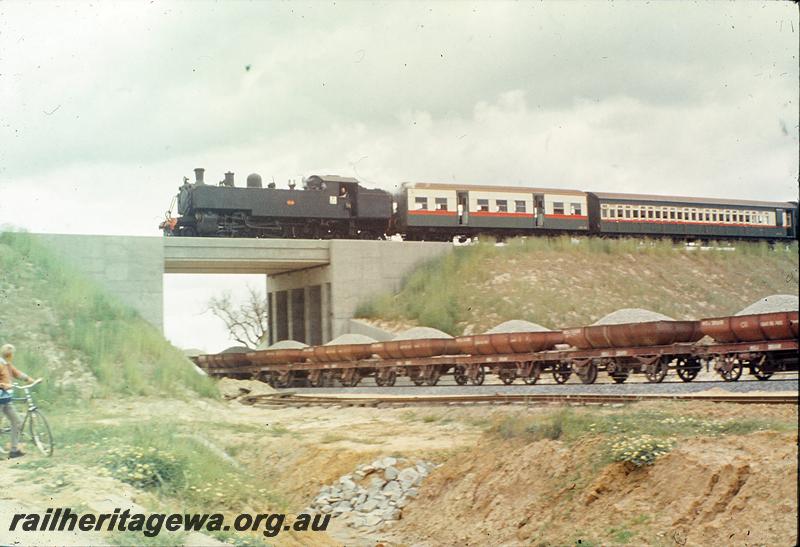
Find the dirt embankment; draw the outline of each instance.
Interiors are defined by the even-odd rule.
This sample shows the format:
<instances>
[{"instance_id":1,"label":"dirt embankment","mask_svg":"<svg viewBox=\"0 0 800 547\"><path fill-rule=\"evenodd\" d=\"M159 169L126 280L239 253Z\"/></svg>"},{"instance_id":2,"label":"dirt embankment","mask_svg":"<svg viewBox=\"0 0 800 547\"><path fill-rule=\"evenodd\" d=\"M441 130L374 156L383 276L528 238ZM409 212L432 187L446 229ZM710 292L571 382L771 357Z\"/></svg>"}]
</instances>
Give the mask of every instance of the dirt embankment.
<instances>
[{"instance_id":1,"label":"dirt embankment","mask_svg":"<svg viewBox=\"0 0 800 547\"><path fill-rule=\"evenodd\" d=\"M797 433L762 432L744 436L705 438L682 441L677 448L650 467L632 468L622 463L596 464L601 441L590 438L568 448L563 442L545 440L528 444L510 442L478 446L451 459L431 475L421 489L420 498L407 509L399 526L392 532L395 537L424 544L456 544L467 545L510 544L561 545L582 540L583 544L716 545L793 545L797 539Z\"/></svg>"}]
</instances>

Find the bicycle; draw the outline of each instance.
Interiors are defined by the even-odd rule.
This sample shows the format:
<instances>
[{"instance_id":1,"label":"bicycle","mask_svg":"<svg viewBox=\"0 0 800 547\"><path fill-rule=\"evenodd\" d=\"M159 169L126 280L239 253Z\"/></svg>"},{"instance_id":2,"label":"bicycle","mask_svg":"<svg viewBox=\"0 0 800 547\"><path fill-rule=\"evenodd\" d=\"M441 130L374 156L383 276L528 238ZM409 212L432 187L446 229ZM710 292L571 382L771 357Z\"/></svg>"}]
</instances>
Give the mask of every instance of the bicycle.
<instances>
[{"instance_id":1,"label":"bicycle","mask_svg":"<svg viewBox=\"0 0 800 547\"><path fill-rule=\"evenodd\" d=\"M21 425L19 433L19 442L22 443L30 441L43 455L48 457L52 456L53 450L53 440L51 431L47 421L43 414L39 411L33 399L31 392L32 388L41 382L43 379L38 379L33 382L24 386L13 385L15 389L20 389L24 391L25 397L14 397L9 404L14 404L14 402L25 402L27 405L27 411ZM0 428L0 435L5 434L10 434L11 428L10 423L8 426ZM6 455L5 447L0 442L0 455Z\"/></svg>"}]
</instances>

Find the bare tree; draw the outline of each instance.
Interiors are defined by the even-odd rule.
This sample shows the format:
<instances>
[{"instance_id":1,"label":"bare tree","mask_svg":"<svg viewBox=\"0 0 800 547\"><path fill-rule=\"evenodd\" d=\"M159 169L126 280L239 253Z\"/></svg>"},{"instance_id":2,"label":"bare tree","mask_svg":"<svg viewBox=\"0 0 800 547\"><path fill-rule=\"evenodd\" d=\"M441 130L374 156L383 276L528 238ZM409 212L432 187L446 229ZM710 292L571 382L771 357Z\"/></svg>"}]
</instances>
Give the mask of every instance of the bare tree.
<instances>
[{"instance_id":1,"label":"bare tree","mask_svg":"<svg viewBox=\"0 0 800 547\"><path fill-rule=\"evenodd\" d=\"M268 331L268 316L267 301L262 292L248 285L248 297L245 301L238 304L234 303L230 292L228 291L217 297L212 297L207 304L209 310L224 322L232 338L247 347L253 349L257 347L259 343Z\"/></svg>"}]
</instances>

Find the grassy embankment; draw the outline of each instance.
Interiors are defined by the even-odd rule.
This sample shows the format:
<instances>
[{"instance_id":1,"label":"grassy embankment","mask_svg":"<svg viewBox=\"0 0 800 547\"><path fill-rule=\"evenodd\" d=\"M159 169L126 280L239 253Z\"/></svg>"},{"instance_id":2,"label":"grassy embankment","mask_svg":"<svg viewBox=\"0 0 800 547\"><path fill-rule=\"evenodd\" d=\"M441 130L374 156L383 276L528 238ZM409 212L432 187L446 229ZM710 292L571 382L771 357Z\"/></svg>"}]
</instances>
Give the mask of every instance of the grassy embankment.
<instances>
[{"instance_id":1,"label":"grassy embankment","mask_svg":"<svg viewBox=\"0 0 800 547\"><path fill-rule=\"evenodd\" d=\"M16 462L16 468L28 472L31 480L44 469L58 470L62 464L85 466L87 476L107 475L147 492L148 509L167 508L184 510L239 511L253 508L257 497L261 511L266 504L278 510L284 503L269 492L264 480L249 476L245 486L241 467L212 441L220 430L214 421L192 423L168 410L159 411L162 400L216 399L219 393L213 381L197 372L191 363L133 310L121 304L70 268L26 233L0 233L0 343L10 342L18 346L14 364L29 375L47 379L34 391L37 402L51 422L56 446L52 459L38 458L33 447L27 447L27 457ZM129 403L151 407L150 417L121 422L106 419L110 410ZM149 541L136 534L108 538L126 543Z\"/></svg>"},{"instance_id":2,"label":"grassy embankment","mask_svg":"<svg viewBox=\"0 0 800 547\"><path fill-rule=\"evenodd\" d=\"M796 243L772 248L762 243L736 243L707 250L688 250L667 241L580 239L563 237L515 239L500 247L489 241L466 247L458 247L445 256L425 264L409 275L399 293L382 295L360 306L357 317L415 323L440 329L452 334L482 332L505 320L524 319L552 328L586 325L617 309L631 307L650 309L678 319L732 314L760 298L777 293L796 294L798 279L798 251Z\"/></svg>"}]
</instances>

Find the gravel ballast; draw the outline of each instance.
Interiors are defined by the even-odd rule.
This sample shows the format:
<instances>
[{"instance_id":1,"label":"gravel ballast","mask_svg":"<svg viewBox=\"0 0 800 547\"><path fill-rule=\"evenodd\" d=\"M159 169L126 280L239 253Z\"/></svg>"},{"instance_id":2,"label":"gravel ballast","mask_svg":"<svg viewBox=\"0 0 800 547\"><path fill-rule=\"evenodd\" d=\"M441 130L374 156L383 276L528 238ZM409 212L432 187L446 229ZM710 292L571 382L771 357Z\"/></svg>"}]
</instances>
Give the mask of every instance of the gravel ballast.
<instances>
[{"instance_id":1,"label":"gravel ballast","mask_svg":"<svg viewBox=\"0 0 800 547\"><path fill-rule=\"evenodd\" d=\"M608 325L634 323L662 321L675 321L671 317L649 310L638 308L625 308L613 312L605 316L593 324L594 326L601 325Z\"/></svg>"},{"instance_id":2,"label":"gravel ballast","mask_svg":"<svg viewBox=\"0 0 800 547\"><path fill-rule=\"evenodd\" d=\"M295 349L302 349L308 347L308 345L304 343L293 340L283 340L275 343L271 345L264 344L260 344L258 348L260 350L272 350Z\"/></svg>"},{"instance_id":3,"label":"gravel ballast","mask_svg":"<svg viewBox=\"0 0 800 547\"><path fill-rule=\"evenodd\" d=\"M499 324L486 332L486 334L498 334L524 332L550 332L550 329L538 324L523 320L510 320Z\"/></svg>"},{"instance_id":4,"label":"gravel ballast","mask_svg":"<svg viewBox=\"0 0 800 547\"><path fill-rule=\"evenodd\" d=\"M452 339L452 336L440 330L429 327L414 327L400 333L393 338L393 340L404 340L427 339Z\"/></svg>"},{"instance_id":5,"label":"gravel ballast","mask_svg":"<svg viewBox=\"0 0 800 547\"><path fill-rule=\"evenodd\" d=\"M343 334L325 344L327 346L343 345L352 344L371 344L376 342L376 340L367 336L359 334Z\"/></svg>"},{"instance_id":6,"label":"gravel ballast","mask_svg":"<svg viewBox=\"0 0 800 547\"><path fill-rule=\"evenodd\" d=\"M768 296L753 303L735 314L736 316L757 314L779 312L794 311L798 311L798 301L800 300L797 295L778 294Z\"/></svg>"}]
</instances>

